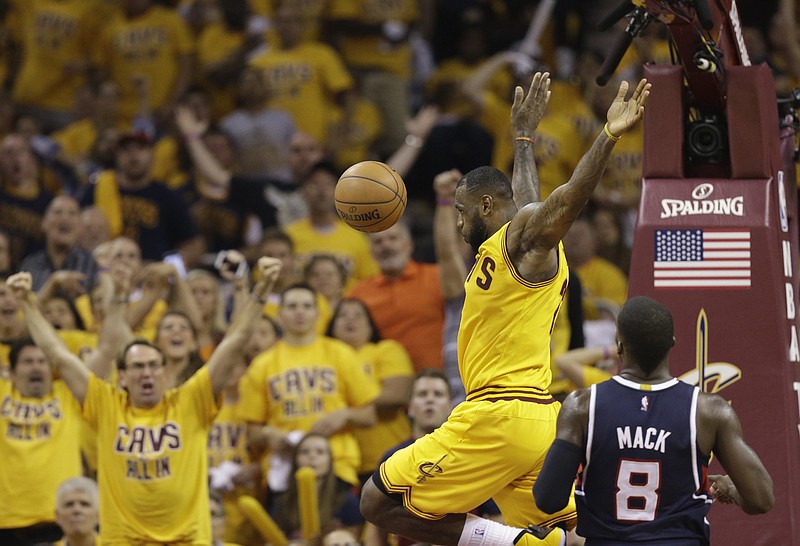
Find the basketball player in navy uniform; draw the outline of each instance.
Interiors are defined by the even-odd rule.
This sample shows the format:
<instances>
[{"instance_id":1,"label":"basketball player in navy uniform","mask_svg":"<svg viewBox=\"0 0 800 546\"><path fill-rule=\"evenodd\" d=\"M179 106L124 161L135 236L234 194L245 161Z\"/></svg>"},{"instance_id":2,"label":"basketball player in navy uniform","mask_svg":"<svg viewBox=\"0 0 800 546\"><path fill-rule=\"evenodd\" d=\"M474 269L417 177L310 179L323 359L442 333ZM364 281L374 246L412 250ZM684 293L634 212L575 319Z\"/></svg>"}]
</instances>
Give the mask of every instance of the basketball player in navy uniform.
<instances>
[{"instance_id":1,"label":"basketball player in navy uniform","mask_svg":"<svg viewBox=\"0 0 800 546\"><path fill-rule=\"evenodd\" d=\"M633 297L623 307L618 317L618 352L624 365L620 374L607 381L572 393L564 401L557 423L557 437L550 448L533 490L538 507L552 514L566 506L579 466L583 465L575 489L578 518L577 533L586 538L586 546L636 545L661 546L700 546L709 544L709 526L705 518L713 500L737 504L747 514L767 513L774 505L773 482L756 453L744 440L739 420L730 405L720 395L708 394L669 375L668 355L675 342L672 316L664 306L647 297ZM707 476L707 467L712 451L728 473L724 476Z\"/></svg>"}]
</instances>

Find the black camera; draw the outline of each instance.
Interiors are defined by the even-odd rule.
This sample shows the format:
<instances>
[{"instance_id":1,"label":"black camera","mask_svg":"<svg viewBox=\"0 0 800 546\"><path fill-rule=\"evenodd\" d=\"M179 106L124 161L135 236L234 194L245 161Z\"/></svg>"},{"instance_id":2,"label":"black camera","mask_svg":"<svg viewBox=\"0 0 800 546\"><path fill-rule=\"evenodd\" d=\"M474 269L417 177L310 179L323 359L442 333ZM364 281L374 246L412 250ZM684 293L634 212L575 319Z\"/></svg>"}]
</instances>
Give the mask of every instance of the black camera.
<instances>
[{"instance_id":1,"label":"black camera","mask_svg":"<svg viewBox=\"0 0 800 546\"><path fill-rule=\"evenodd\" d=\"M686 131L686 144L689 160L698 163L721 163L728 157L729 149L726 124L722 119L714 116L710 116L699 120L688 123Z\"/></svg>"}]
</instances>

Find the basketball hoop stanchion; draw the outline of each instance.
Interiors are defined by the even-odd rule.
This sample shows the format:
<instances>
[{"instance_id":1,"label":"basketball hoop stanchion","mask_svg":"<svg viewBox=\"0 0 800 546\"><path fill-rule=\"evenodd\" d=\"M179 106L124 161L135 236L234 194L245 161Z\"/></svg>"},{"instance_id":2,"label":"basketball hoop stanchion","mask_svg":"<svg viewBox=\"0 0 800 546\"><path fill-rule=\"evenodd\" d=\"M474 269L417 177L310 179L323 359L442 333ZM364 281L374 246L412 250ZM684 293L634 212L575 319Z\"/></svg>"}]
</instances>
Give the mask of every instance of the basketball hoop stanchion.
<instances>
[{"instance_id":1,"label":"basketball hoop stanchion","mask_svg":"<svg viewBox=\"0 0 800 546\"><path fill-rule=\"evenodd\" d=\"M645 115L642 193L632 252L629 295L649 295L666 305L674 315L677 344L670 359L671 373L729 400L740 417L745 434L773 477L777 501L771 513L753 518L743 517L739 508L715 504L710 513L712 545L796 544L800 533L800 360L797 282L798 252L797 191L792 130L782 130L772 75L766 65L750 66L734 0L635 0L627 13L622 5L616 11L632 18L629 29L649 20L667 24L680 65L645 65L645 76L653 85ZM715 461L712 474L723 470Z\"/></svg>"}]
</instances>

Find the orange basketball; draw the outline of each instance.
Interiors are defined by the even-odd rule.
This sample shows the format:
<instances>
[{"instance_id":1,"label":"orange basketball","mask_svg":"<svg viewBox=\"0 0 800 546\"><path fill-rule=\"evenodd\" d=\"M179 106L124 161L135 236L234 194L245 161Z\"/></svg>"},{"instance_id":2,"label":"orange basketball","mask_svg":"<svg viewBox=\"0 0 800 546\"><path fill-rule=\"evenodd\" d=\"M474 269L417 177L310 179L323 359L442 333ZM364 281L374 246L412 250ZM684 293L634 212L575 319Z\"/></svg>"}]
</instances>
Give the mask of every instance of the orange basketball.
<instances>
[{"instance_id":1,"label":"orange basketball","mask_svg":"<svg viewBox=\"0 0 800 546\"><path fill-rule=\"evenodd\" d=\"M335 206L340 217L351 227L362 232L378 232L387 229L396 223L405 211L407 200L406 187L400 175L386 164L376 161L363 161L352 166L345 171L340 178L335 189Z\"/></svg>"}]
</instances>

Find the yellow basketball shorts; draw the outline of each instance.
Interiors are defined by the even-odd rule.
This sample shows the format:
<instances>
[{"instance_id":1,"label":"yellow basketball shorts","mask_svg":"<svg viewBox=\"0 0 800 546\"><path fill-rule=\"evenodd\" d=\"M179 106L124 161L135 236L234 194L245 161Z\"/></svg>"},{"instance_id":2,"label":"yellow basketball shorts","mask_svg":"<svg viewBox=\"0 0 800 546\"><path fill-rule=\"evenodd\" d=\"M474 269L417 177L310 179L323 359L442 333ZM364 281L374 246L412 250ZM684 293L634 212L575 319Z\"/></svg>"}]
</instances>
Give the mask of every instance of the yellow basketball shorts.
<instances>
[{"instance_id":1,"label":"yellow basketball shorts","mask_svg":"<svg viewBox=\"0 0 800 546\"><path fill-rule=\"evenodd\" d=\"M450 513L466 513L491 498L497 503L508 525L522 527L532 524L550 526L561 523L572 529L576 524L575 503L572 495L566 508L556 514L546 514L537 508L532 492L532 487L543 465L548 448L555 438L556 420L561 405L557 402L546 404L516 400L491 402L487 401L463 402L454 409L449 419L441 427L394 454L379 467L380 477L387 492L401 495L406 509L419 517L432 520L439 519Z\"/></svg>"}]
</instances>

